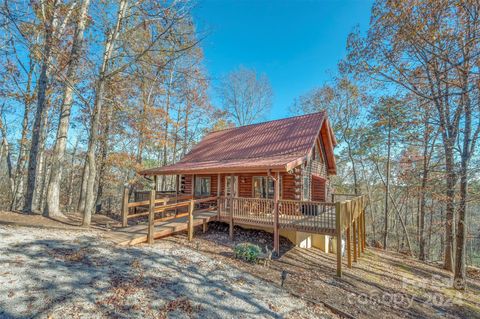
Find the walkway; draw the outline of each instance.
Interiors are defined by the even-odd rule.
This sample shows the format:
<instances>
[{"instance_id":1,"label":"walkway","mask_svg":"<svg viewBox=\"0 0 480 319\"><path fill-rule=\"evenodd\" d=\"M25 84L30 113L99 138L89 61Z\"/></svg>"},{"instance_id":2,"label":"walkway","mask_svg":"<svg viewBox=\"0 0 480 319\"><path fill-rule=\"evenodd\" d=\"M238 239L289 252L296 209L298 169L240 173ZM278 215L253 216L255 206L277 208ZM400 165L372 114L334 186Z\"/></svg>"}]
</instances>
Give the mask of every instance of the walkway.
<instances>
[{"instance_id":1,"label":"walkway","mask_svg":"<svg viewBox=\"0 0 480 319\"><path fill-rule=\"evenodd\" d=\"M123 228L118 228L105 234L106 238L120 245L124 245L124 246L137 244L147 242L147 224L143 223L140 224ZM154 235L154 239L158 239L167 236L183 231L186 231L188 226L188 217L184 216L184 217L177 218L166 221L156 223ZM205 225L216 218L216 212L202 212L198 213L194 213L194 226Z\"/></svg>"}]
</instances>

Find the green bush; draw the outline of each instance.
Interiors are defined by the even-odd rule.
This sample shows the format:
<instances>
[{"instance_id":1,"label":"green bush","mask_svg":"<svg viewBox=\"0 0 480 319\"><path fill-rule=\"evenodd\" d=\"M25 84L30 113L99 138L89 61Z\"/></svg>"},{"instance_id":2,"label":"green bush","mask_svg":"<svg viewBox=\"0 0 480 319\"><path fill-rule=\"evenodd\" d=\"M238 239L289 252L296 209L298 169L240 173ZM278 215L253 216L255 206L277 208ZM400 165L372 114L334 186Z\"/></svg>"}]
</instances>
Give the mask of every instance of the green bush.
<instances>
[{"instance_id":1,"label":"green bush","mask_svg":"<svg viewBox=\"0 0 480 319\"><path fill-rule=\"evenodd\" d=\"M237 244L234 249L235 257L235 258L244 260L248 262L254 263L257 261L261 251L260 247L254 244L248 243L240 243L242 244Z\"/></svg>"}]
</instances>

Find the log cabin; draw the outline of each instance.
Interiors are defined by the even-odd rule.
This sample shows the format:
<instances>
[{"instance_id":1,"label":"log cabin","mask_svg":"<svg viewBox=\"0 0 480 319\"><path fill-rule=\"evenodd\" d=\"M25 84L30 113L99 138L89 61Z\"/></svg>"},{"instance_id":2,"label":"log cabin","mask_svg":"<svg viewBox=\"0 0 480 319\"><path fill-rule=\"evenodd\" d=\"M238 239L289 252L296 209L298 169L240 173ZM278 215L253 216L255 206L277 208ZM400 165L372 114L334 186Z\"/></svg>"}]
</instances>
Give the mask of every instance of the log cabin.
<instances>
[{"instance_id":1,"label":"log cabin","mask_svg":"<svg viewBox=\"0 0 480 319\"><path fill-rule=\"evenodd\" d=\"M350 237L356 252L357 243L364 245L364 225L359 225L364 217L364 197L339 202L330 185L330 176L337 174L334 150L337 143L325 110L320 112L216 131L209 133L178 162L170 165L142 170L138 173L154 181L154 190L150 194L152 211L151 224L155 223L155 211L165 212L166 208L154 208L157 198L171 197L178 204L180 198L187 198L191 203L198 202L214 211L215 219L229 223L230 235L233 239L234 225L273 232L275 253L279 254L279 236L284 236L298 246L304 248L316 247L326 252L333 250L337 255L337 272L341 273L341 241L332 242L332 237L342 238L342 231L347 230L347 245L350 266ZM158 183L161 176L165 181L165 176L173 177L173 189L161 189L169 183ZM127 198L123 225L127 226L128 210L129 204ZM138 203L147 203L141 196L142 192L138 192L135 199ZM194 203L192 205L189 225L193 225ZM169 209L173 207L168 200L160 199ZM189 231L189 239L194 231ZM354 231L351 235L352 222Z\"/></svg>"},{"instance_id":2,"label":"log cabin","mask_svg":"<svg viewBox=\"0 0 480 319\"><path fill-rule=\"evenodd\" d=\"M215 196L260 199L274 199L277 180L279 185L278 199L282 200L332 202L332 189L330 185L330 176L336 174L336 165L333 151L337 143L325 111L316 113L210 132L180 161L171 165L144 170L139 173L145 176L174 175L178 181L175 193L182 195L190 194L196 198ZM309 246L313 242L302 239L306 235L289 233L288 237L301 246ZM167 195L168 189L159 189L160 185L156 181L156 190Z\"/></svg>"}]
</instances>

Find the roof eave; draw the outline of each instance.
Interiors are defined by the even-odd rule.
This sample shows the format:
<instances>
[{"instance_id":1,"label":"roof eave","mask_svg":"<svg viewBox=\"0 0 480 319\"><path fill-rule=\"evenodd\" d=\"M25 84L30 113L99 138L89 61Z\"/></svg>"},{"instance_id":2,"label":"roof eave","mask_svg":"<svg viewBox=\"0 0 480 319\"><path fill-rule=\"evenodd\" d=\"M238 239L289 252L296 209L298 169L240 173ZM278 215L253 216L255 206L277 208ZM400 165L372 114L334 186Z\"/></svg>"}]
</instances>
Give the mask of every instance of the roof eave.
<instances>
[{"instance_id":1,"label":"roof eave","mask_svg":"<svg viewBox=\"0 0 480 319\"><path fill-rule=\"evenodd\" d=\"M227 167L195 169L165 169L159 168L158 170L154 169L145 170L137 172L140 175L146 176L161 175L180 175L203 174L209 174L232 173L251 173L262 172L270 170L273 172L285 172L287 171L285 163L280 165L263 166L247 167Z\"/></svg>"}]
</instances>

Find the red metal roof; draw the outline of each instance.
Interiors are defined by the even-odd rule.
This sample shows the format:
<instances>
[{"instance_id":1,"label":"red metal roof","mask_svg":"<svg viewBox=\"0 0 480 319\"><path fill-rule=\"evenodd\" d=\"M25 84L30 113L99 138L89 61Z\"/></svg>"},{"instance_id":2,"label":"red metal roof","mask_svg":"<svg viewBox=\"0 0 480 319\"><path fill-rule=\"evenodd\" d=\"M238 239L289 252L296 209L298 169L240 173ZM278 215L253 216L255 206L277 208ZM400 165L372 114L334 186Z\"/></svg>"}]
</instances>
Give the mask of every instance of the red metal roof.
<instances>
[{"instance_id":1,"label":"red metal roof","mask_svg":"<svg viewBox=\"0 0 480 319\"><path fill-rule=\"evenodd\" d=\"M166 174L199 173L205 171L229 171L236 170L241 171L261 169L287 170L287 165L299 161L298 166L311 150L326 118L326 111L288 118L212 132L208 134L178 163L166 166L144 170L140 174L145 175ZM335 141L332 134L332 145ZM330 134L332 129L328 128Z\"/></svg>"}]
</instances>

